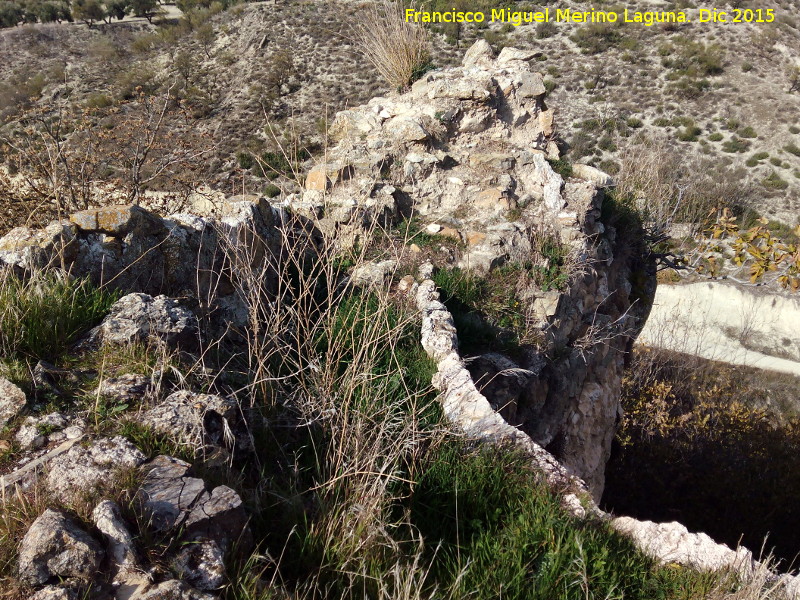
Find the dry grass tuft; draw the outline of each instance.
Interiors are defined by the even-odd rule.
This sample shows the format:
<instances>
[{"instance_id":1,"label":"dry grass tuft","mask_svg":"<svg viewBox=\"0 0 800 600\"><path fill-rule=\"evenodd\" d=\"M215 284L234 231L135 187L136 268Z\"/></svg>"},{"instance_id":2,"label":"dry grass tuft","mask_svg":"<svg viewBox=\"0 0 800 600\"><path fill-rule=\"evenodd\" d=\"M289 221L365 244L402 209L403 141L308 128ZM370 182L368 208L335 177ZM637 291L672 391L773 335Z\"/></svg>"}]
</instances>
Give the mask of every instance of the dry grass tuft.
<instances>
[{"instance_id":1,"label":"dry grass tuft","mask_svg":"<svg viewBox=\"0 0 800 600\"><path fill-rule=\"evenodd\" d=\"M428 33L425 29L415 24L406 21L402 3L386 0L378 0L365 9L359 19L359 23L355 28L355 40L367 58L393 88L403 89L409 86L414 76L429 62L430 57Z\"/></svg>"}]
</instances>

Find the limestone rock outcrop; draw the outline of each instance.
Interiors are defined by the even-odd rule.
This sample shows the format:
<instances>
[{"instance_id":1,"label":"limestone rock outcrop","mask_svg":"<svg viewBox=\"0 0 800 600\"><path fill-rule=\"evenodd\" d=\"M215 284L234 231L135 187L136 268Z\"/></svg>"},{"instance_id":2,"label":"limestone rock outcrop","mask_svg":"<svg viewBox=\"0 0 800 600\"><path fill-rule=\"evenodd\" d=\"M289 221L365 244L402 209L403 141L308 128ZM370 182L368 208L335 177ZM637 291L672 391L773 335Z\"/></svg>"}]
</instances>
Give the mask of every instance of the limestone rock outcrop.
<instances>
[{"instance_id":1,"label":"limestone rock outcrop","mask_svg":"<svg viewBox=\"0 0 800 600\"><path fill-rule=\"evenodd\" d=\"M136 467L142 464L146 457L138 448L124 438L118 437L100 439L87 446L75 445L66 452L56 457L49 463L46 484L51 494L65 503L80 499L81 495L98 490L103 483L108 481L119 469Z\"/></svg>"},{"instance_id":2,"label":"limestone rock outcrop","mask_svg":"<svg viewBox=\"0 0 800 600\"><path fill-rule=\"evenodd\" d=\"M141 342L146 342L153 338L163 340L169 347L190 347L197 344L199 331L197 319L192 312L178 304L175 300L162 295L155 297L141 293L133 293L125 296L115 303L95 333L107 344L125 345Z\"/></svg>"},{"instance_id":3,"label":"limestone rock outcrop","mask_svg":"<svg viewBox=\"0 0 800 600\"><path fill-rule=\"evenodd\" d=\"M143 413L140 418L141 422L159 432L170 436L178 443L200 452L207 447L222 449L241 457L252 448L249 432L241 408L235 399L212 394L202 394L184 390L180 390L173 393Z\"/></svg>"},{"instance_id":4,"label":"limestone rock outcrop","mask_svg":"<svg viewBox=\"0 0 800 600\"><path fill-rule=\"evenodd\" d=\"M171 457L159 456L145 466L146 474L137 495L140 506L149 519L151 527L159 531L170 532L180 535L183 544L173 560L174 568L193 586L202 590L213 590L222 587L227 581L225 561L235 543L245 549L253 543L248 524L248 517L240 497L228 486L219 486L208 490L203 480L189 475L190 464Z\"/></svg>"}]
</instances>

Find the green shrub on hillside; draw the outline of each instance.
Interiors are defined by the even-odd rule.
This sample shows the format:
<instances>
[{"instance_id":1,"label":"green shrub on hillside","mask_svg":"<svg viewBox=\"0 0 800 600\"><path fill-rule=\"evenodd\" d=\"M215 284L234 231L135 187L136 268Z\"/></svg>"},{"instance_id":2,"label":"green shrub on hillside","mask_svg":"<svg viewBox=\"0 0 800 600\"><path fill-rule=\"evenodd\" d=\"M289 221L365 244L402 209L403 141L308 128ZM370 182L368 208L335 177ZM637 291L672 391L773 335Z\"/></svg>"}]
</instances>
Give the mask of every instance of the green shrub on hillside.
<instances>
[{"instance_id":1,"label":"green shrub on hillside","mask_svg":"<svg viewBox=\"0 0 800 600\"><path fill-rule=\"evenodd\" d=\"M800 157L800 147L799 147L794 143L790 143L785 146L784 145L784 150L796 156Z\"/></svg>"},{"instance_id":2,"label":"green shrub on hillside","mask_svg":"<svg viewBox=\"0 0 800 600\"><path fill-rule=\"evenodd\" d=\"M734 136L729 140L725 141L722 145L722 151L730 153L742 153L746 151L750 148L751 143L747 140L742 139L737 137L738 136Z\"/></svg>"},{"instance_id":3,"label":"green shrub on hillside","mask_svg":"<svg viewBox=\"0 0 800 600\"><path fill-rule=\"evenodd\" d=\"M623 35L619 24L607 23L590 23L576 30L570 38L574 42L580 47L583 53L592 55L601 53L611 48L620 47L626 39Z\"/></svg>"},{"instance_id":4,"label":"green shrub on hillside","mask_svg":"<svg viewBox=\"0 0 800 600\"><path fill-rule=\"evenodd\" d=\"M774 171L772 171L767 177L762 180L762 185L766 188L772 190L785 190L789 186L788 182L781 178L779 174Z\"/></svg>"}]
</instances>

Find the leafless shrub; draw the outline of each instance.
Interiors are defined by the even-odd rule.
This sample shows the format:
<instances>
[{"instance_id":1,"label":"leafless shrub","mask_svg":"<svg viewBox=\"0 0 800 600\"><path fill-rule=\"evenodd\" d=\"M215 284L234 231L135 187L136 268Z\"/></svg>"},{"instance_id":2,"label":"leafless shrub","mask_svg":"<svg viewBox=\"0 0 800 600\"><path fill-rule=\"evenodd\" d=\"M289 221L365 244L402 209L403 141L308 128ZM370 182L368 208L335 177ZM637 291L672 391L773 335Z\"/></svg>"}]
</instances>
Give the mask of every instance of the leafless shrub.
<instances>
[{"instance_id":1,"label":"leafless shrub","mask_svg":"<svg viewBox=\"0 0 800 600\"><path fill-rule=\"evenodd\" d=\"M692 233L698 233L726 207L747 207L751 204L753 193L749 186L742 183L743 178L734 176L720 167L700 160L689 160L675 149L673 144L665 136L647 137L640 135L632 138L620 148L619 162L621 166L617 178L616 197L632 201L638 210L651 237L657 238L665 236L675 223L689 224Z\"/></svg>"}]
</instances>

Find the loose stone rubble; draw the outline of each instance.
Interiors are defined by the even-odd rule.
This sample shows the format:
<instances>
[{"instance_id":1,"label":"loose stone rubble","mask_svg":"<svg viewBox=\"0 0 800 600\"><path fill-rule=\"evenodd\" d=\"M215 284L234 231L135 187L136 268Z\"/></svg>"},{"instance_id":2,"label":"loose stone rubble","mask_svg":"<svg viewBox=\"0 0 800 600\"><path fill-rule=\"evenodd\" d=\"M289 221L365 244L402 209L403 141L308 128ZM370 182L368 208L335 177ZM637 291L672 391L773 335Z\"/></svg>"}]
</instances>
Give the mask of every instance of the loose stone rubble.
<instances>
[{"instance_id":1,"label":"loose stone rubble","mask_svg":"<svg viewBox=\"0 0 800 600\"><path fill-rule=\"evenodd\" d=\"M142 414L140 421L157 431L172 436L176 442L198 451L208 446L228 450L240 457L252 449L249 433L240 407L236 400L212 394L200 394L185 390L173 393Z\"/></svg>"},{"instance_id":2,"label":"loose stone rubble","mask_svg":"<svg viewBox=\"0 0 800 600\"><path fill-rule=\"evenodd\" d=\"M68 504L72 501L80 500L81 495L101 489L102 485L110 482L114 473L120 469L137 467L143 463L146 457L138 448L124 438L119 437L100 439L87 446L75 445L67 452L53 459L49 464L46 485L50 493L62 502Z\"/></svg>"}]
</instances>

